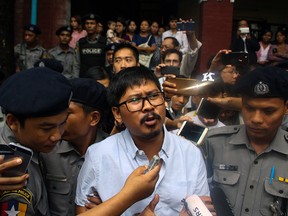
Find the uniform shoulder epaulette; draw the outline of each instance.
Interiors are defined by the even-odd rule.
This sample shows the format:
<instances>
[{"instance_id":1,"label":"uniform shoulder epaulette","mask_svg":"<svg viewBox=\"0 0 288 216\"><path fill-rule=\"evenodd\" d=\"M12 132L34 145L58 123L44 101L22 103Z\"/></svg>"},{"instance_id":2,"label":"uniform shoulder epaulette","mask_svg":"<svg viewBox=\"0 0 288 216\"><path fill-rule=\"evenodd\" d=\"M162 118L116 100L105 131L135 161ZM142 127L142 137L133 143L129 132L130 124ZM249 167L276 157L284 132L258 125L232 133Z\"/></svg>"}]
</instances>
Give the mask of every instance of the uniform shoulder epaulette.
<instances>
[{"instance_id":1,"label":"uniform shoulder epaulette","mask_svg":"<svg viewBox=\"0 0 288 216\"><path fill-rule=\"evenodd\" d=\"M232 126L227 126L216 128L210 129L208 132L207 137L211 137L219 135L232 134L237 133L240 129L240 125L236 125Z\"/></svg>"}]
</instances>

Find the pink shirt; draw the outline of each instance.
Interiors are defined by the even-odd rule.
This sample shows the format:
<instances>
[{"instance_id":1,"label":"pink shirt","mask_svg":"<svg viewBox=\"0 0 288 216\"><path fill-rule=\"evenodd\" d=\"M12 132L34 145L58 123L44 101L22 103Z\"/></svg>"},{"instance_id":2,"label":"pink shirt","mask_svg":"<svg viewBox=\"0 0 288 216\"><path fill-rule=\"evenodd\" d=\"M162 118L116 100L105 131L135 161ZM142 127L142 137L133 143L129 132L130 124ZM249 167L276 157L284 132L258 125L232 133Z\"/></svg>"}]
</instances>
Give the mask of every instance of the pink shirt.
<instances>
[{"instance_id":1,"label":"pink shirt","mask_svg":"<svg viewBox=\"0 0 288 216\"><path fill-rule=\"evenodd\" d=\"M69 44L69 46L75 49L76 48L76 44L79 39L87 36L87 32L84 30L80 31L82 32L74 31L73 30L72 37L72 38Z\"/></svg>"}]
</instances>

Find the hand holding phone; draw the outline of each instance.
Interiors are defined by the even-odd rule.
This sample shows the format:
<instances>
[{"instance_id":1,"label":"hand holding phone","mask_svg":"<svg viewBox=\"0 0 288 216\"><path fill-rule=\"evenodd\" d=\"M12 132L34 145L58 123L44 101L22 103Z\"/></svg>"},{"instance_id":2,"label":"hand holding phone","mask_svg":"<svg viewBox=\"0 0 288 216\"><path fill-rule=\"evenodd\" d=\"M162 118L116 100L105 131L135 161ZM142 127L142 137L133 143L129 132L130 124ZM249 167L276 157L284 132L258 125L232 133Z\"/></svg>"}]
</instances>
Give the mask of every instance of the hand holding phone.
<instances>
[{"instance_id":1,"label":"hand holding phone","mask_svg":"<svg viewBox=\"0 0 288 216\"><path fill-rule=\"evenodd\" d=\"M247 65L249 62L249 58L248 53L244 52L230 52L228 53L222 53L221 60L223 65Z\"/></svg>"},{"instance_id":2,"label":"hand holding phone","mask_svg":"<svg viewBox=\"0 0 288 216\"><path fill-rule=\"evenodd\" d=\"M195 31L195 22L193 21L189 21L185 22L177 22L177 31Z\"/></svg>"},{"instance_id":3,"label":"hand holding phone","mask_svg":"<svg viewBox=\"0 0 288 216\"><path fill-rule=\"evenodd\" d=\"M164 66L166 67L161 67L160 72L161 70L161 75L170 74L176 75L176 76L180 74L180 68L175 66Z\"/></svg>"},{"instance_id":4,"label":"hand holding phone","mask_svg":"<svg viewBox=\"0 0 288 216\"><path fill-rule=\"evenodd\" d=\"M157 166L160 162L160 157L158 155L154 155L150 162L149 163L147 170L144 172L146 173L150 171Z\"/></svg>"},{"instance_id":5,"label":"hand holding phone","mask_svg":"<svg viewBox=\"0 0 288 216\"><path fill-rule=\"evenodd\" d=\"M204 118L211 119L217 119L219 114L221 110L221 108L214 103L209 101L205 98L202 98L197 108L196 113L199 117L200 116Z\"/></svg>"},{"instance_id":6,"label":"hand holding phone","mask_svg":"<svg viewBox=\"0 0 288 216\"><path fill-rule=\"evenodd\" d=\"M182 136L189 140L193 141L196 145L200 145L202 142L208 131L208 128L195 124L192 122L184 121L181 127L177 133L177 135Z\"/></svg>"},{"instance_id":7,"label":"hand holding phone","mask_svg":"<svg viewBox=\"0 0 288 216\"><path fill-rule=\"evenodd\" d=\"M12 167L2 172L2 176L7 177L12 177L21 176L25 174L27 170L33 155L33 151L30 149L21 145L13 143L12 143L7 144L9 145L3 144L7 146L5 148L9 149L10 148L13 152L13 154L9 153L7 154L3 154L4 156L4 162L7 161L11 160L17 157L22 159L22 163L18 166ZM1 145L2 147L4 146L2 145Z\"/></svg>"}]
</instances>

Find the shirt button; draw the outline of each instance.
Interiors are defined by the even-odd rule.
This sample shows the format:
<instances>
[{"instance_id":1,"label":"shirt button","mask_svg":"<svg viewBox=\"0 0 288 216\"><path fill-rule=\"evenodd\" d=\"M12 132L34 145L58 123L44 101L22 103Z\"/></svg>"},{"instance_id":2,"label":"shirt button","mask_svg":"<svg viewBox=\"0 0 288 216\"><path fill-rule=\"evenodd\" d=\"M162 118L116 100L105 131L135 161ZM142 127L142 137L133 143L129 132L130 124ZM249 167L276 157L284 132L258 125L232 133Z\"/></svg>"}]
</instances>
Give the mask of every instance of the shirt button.
<instances>
[{"instance_id":1,"label":"shirt button","mask_svg":"<svg viewBox=\"0 0 288 216\"><path fill-rule=\"evenodd\" d=\"M255 187L252 185L250 185L250 189L253 189Z\"/></svg>"},{"instance_id":2,"label":"shirt button","mask_svg":"<svg viewBox=\"0 0 288 216\"><path fill-rule=\"evenodd\" d=\"M257 159L256 161L255 159L254 164L257 165L258 163Z\"/></svg>"},{"instance_id":3,"label":"shirt button","mask_svg":"<svg viewBox=\"0 0 288 216\"><path fill-rule=\"evenodd\" d=\"M249 212L249 208L245 208L245 212Z\"/></svg>"},{"instance_id":4,"label":"shirt button","mask_svg":"<svg viewBox=\"0 0 288 216\"><path fill-rule=\"evenodd\" d=\"M283 194L284 191L283 190L279 190L279 193L282 194Z\"/></svg>"}]
</instances>

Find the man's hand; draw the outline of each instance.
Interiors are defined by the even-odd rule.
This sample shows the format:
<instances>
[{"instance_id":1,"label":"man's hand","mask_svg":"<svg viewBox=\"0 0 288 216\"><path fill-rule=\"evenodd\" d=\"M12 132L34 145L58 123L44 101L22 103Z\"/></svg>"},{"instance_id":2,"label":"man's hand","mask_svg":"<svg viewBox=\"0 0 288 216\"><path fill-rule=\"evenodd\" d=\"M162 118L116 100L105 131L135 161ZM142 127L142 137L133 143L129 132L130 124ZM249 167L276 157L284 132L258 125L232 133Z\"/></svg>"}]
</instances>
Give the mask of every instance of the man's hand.
<instances>
[{"instance_id":1,"label":"man's hand","mask_svg":"<svg viewBox=\"0 0 288 216\"><path fill-rule=\"evenodd\" d=\"M147 166L141 166L134 170L127 179L121 192L126 193L127 196L130 196L133 201L136 202L145 198L151 195L153 192L155 188L156 183L158 179L160 170L162 165L162 159L159 164L153 169L145 174L145 170L147 169Z\"/></svg>"},{"instance_id":2,"label":"man's hand","mask_svg":"<svg viewBox=\"0 0 288 216\"><path fill-rule=\"evenodd\" d=\"M155 211L156 206L158 203L160 199L158 194L155 194L154 198L153 199L149 204L139 216L155 216L154 209Z\"/></svg>"},{"instance_id":3,"label":"man's hand","mask_svg":"<svg viewBox=\"0 0 288 216\"><path fill-rule=\"evenodd\" d=\"M162 85L164 93L165 93L165 99L171 99L172 97L173 96L177 94L177 90L176 85L175 83L170 83L172 82L167 81L167 78ZM176 78L176 76L174 75L168 75L170 76L165 75L165 77L172 78Z\"/></svg>"},{"instance_id":4,"label":"man's hand","mask_svg":"<svg viewBox=\"0 0 288 216\"><path fill-rule=\"evenodd\" d=\"M93 196L88 196L87 199L89 202L90 203L85 203L85 208L90 209L102 203L102 201L100 197L97 192L94 192Z\"/></svg>"},{"instance_id":5,"label":"man's hand","mask_svg":"<svg viewBox=\"0 0 288 216\"><path fill-rule=\"evenodd\" d=\"M216 216L216 212L214 207L212 203L211 197L209 196L199 196L199 197L205 205L209 211L210 211L213 216Z\"/></svg>"},{"instance_id":6,"label":"man's hand","mask_svg":"<svg viewBox=\"0 0 288 216\"><path fill-rule=\"evenodd\" d=\"M3 177L0 175L0 195L1 193L1 191L8 190L15 190L23 188L26 184L26 180L27 180L29 176L28 174L24 174L24 175L17 177ZM6 162L3 161L3 157L0 157L0 174L3 172L4 171L16 166L20 165L22 162L23 161L19 158L15 158Z\"/></svg>"},{"instance_id":7,"label":"man's hand","mask_svg":"<svg viewBox=\"0 0 288 216\"><path fill-rule=\"evenodd\" d=\"M219 51L213 59L211 63L210 68L207 70L210 72L216 72L214 71L218 72L218 71L222 70L225 65L222 64L222 58L221 60L222 54L226 54L233 51L229 50L223 49Z\"/></svg>"}]
</instances>

